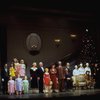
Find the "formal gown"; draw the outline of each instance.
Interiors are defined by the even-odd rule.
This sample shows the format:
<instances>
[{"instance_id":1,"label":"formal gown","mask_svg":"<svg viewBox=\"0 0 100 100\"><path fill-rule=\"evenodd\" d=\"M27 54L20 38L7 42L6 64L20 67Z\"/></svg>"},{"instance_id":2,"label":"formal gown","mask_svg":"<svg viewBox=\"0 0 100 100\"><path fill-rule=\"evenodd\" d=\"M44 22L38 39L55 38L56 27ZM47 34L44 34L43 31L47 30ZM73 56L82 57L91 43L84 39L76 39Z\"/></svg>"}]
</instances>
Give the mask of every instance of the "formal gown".
<instances>
[{"instance_id":1,"label":"formal gown","mask_svg":"<svg viewBox=\"0 0 100 100\"><path fill-rule=\"evenodd\" d=\"M15 65L16 74L16 78L18 76L20 68L20 64L18 63L13 64Z\"/></svg>"},{"instance_id":2,"label":"formal gown","mask_svg":"<svg viewBox=\"0 0 100 100\"><path fill-rule=\"evenodd\" d=\"M30 75L32 79L31 80L31 88L38 88L37 77L37 68L33 68L33 66L30 70Z\"/></svg>"},{"instance_id":3,"label":"formal gown","mask_svg":"<svg viewBox=\"0 0 100 100\"><path fill-rule=\"evenodd\" d=\"M25 69L26 71L26 67L25 64L20 64L20 68L19 73L21 77L24 77L26 73Z\"/></svg>"},{"instance_id":4,"label":"formal gown","mask_svg":"<svg viewBox=\"0 0 100 100\"><path fill-rule=\"evenodd\" d=\"M50 76L51 80L53 83L52 87L53 89L57 89L58 87L58 82L57 73L56 69L52 69L51 67L50 72Z\"/></svg>"},{"instance_id":5,"label":"formal gown","mask_svg":"<svg viewBox=\"0 0 100 100\"><path fill-rule=\"evenodd\" d=\"M50 75L50 74L45 72L43 76L44 86L47 85L45 86L50 86L50 80L51 82Z\"/></svg>"}]
</instances>

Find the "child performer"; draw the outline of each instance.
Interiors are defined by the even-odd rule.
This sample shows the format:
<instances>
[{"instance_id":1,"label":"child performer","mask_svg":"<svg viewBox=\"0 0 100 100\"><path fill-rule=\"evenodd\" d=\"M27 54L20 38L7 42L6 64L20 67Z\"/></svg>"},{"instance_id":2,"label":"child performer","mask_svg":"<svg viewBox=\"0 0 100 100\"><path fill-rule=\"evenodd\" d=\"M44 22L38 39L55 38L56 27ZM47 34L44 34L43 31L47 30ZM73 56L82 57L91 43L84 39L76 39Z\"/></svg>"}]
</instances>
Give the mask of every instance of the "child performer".
<instances>
[{"instance_id":1,"label":"child performer","mask_svg":"<svg viewBox=\"0 0 100 100\"><path fill-rule=\"evenodd\" d=\"M15 64L11 63L11 67L9 69L9 75L14 79L15 79L16 73L16 69L15 71L14 65Z\"/></svg>"},{"instance_id":2,"label":"child performer","mask_svg":"<svg viewBox=\"0 0 100 100\"><path fill-rule=\"evenodd\" d=\"M26 66L23 59L21 59L20 64L19 73L22 79L23 77L24 79L26 72Z\"/></svg>"},{"instance_id":3,"label":"child performer","mask_svg":"<svg viewBox=\"0 0 100 100\"><path fill-rule=\"evenodd\" d=\"M45 72L43 76L43 80L44 84L45 93L49 93L50 91L50 85L51 79L50 78L49 69L47 68L45 68Z\"/></svg>"},{"instance_id":4,"label":"child performer","mask_svg":"<svg viewBox=\"0 0 100 100\"><path fill-rule=\"evenodd\" d=\"M12 78L12 76L10 76L10 78L8 82L8 91L9 95L13 95L15 92L15 82Z\"/></svg>"},{"instance_id":5,"label":"child performer","mask_svg":"<svg viewBox=\"0 0 100 100\"><path fill-rule=\"evenodd\" d=\"M25 76L23 82L23 92L24 94L28 93L29 89L29 82L27 78L27 76Z\"/></svg>"},{"instance_id":6,"label":"child performer","mask_svg":"<svg viewBox=\"0 0 100 100\"><path fill-rule=\"evenodd\" d=\"M23 82L22 77L21 79L19 73L18 76L15 80L15 88L17 96L19 93L21 96L22 92L22 87L23 83L22 85Z\"/></svg>"}]
</instances>

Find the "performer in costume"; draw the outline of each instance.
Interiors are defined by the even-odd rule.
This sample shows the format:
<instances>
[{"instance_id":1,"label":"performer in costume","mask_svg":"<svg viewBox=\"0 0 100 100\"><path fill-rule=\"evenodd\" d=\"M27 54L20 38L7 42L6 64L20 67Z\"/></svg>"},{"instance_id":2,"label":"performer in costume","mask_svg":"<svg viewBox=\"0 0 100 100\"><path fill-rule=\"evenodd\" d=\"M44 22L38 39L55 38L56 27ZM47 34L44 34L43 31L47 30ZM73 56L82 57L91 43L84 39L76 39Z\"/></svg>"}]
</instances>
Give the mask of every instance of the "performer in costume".
<instances>
[{"instance_id":1,"label":"performer in costume","mask_svg":"<svg viewBox=\"0 0 100 100\"><path fill-rule=\"evenodd\" d=\"M73 87L72 82L72 70L69 62L67 62L65 68L65 85L66 89L71 89Z\"/></svg>"},{"instance_id":2,"label":"performer in costume","mask_svg":"<svg viewBox=\"0 0 100 100\"><path fill-rule=\"evenodd\" d=\"M77 89L78 85L78 77L79 73L78 66L76 64L75 67L73 71L73 75L72 77L73 83L73 87L74 85Z\"/></svg>"},{"instance_id":3,"label":"performer in costume","mask_svg":"<svg viewBox=\"0 0 100 100\"><path fill-rule=\"evenodd\" d=\"M16 73L16 69L15 71L14 64L12 62L11 65L9 69L9 75L14 79L15 79Z\"/></svg>"},{"instance_id":4,"label":"performer in costume","mask_svg":"<svg viewBox=\"0 0 100 100\"><path fill-rule=\"evenodd\" d=\"M14 65L16 72L16 78L18 76L20 68L20 66L19 62L17 58L14 58L13 61L14 61Z\"/></svg>"},{"instance_id":5,"label":"performer in costume","mask_svg":"<svg viewBox=\"0 0 100 100\"><path fill-rule=\"evenodd\" d=\"M8 82L8 91L9 95L13 95L15 92L15 82L12 77L11 75L10 78Z\"/></svg>"},{"instance_id":6,"label":"performer in costume","mask_svg":"<svg viewBox=\"0 0 100 100\"><path fill-rule=\"evenodd\" d=\"M63 92L65 87L64 86L65 74L65 69L62 65L62 62L60 61L58 61L58 66L56 67L57 71L57 74L59 86L59 91L62 92Z\"/></svg>"},{"instance_id":7,"label":"performer in costume","mask_svg":"<svg viewBox=\"0 0 100 100\"><path fill-rule=\"evenodd\" d=\"M39 87L39 93L43 93L43 77L44 71L43 62L40 62L39 65L37 73L38 73L38 79L39 85L38 83Z\"/></svg>"},{"instance_id":8,"label":"performer in costume","mask_svg":"<svg viewBox=\"0 0 100 100\"><path fill-rule=\"evenodd\" d=\"M55 64L53 64L50 69L50 77L53 84L52 83L52 88L53 92L57 92L58 86L58 80L57 75L57 71L55 67Z\"/></svg>"},{"instance_id":9,"label":"performer in costume","mask_svg":"<svg viewBox=\"0 0 100 100\"><path fill-rule=\"evenodd\" d=\"M21 96L22 92L22 87L23 89L22 85L23 86L22 82L23 84L22 77L21 79L19 73L18 76L15 80L15 88L17 96L19 93Z\"/></svg>"},{"instance_id":10,"label":"performer in costume","mask_svg":"<svg viewBox=\"0 0 100 100\"><path fill-rule=\"evenodd\" d=\"M82 63L80 63L79 67L78 71L79 69L79 74L81 75L85 75L85 68L84 68Z\"/></svg>"},{"instance_id":11,"label":"performer in costume","mask_svg":"<svg viewBox=\"0 0 100 100\"><path fill-rule=\"evenodd\" d=\"M85 70L85 75L88 70L90 77L91 75L91 68L89 67L89 63L86 63Z\"/></svg>"},{"instance_id":12,"label":"performer in costume","mask_svg":"<svg viewBox=\"0 0 100 100\"><path fill-rule=\"evenodd\" d=\"M7 65L6 63L1 71L1 77L2 89L3 94L7 94L8 87L7 83L8 85L9 76L9 72L8 63Z\"/></svg>"},{"instance_id":13,"label":"performer in costume","mask_svg":"<svg viewBox=\"0 0 100 100\"><path fill-rule=\"evenodd\" d=\"M25 76L23 82L23 92L24 94L29 93L29 82L27 78L27 76Z\"/></svg>"},{"instance_id":14,"label":"performer in costume","mask_svg":"<svg viewBox=\"0 0 100 100\"><path fill-rule=\"evenodd\" d=\"M33 91L37 89L38 88L37 77L37 73L38 75L37 70L37 63L35 61L32 65L32 67L30 69L30 75L31 83L31 87L33 90Z\"/></svg>"},{"instance_id":15,"label":"performer in costume","mask_svg":"<svg viewBox=\"0 0 100 100\"><path fill-rule=\"evenodd\" d=\"M26 66L23 59L21 59L20 64L19 75L20 73L21 78L24 78L26 73Z\"/></svg>"},{"instance_id":16,"label":"performer in costume","mask_svg":"<svg viewBox=\"0 0 100 100\"><path fill-rule=\"evenodd\" d=\"M100 88L100 64L96 63L95 63L93 67L94 67L93 74L94 74L93 77L96 83L95 84L95 88Z\"/></svg>"},{"instance_id":17,"label":"performer in costume","mask_svg":"<svg viewBox=\"0 0 100 100\"><path fill-rule=\"evenodd\" d=\"M43 76L43 80L45 93L50 93L50 83L51 79L50 78L49 69L47 68L45 68L45 72Z\"/></svg>"},{"instance_id":18,"label":"performer in costume","mask_svg":"<svg viewBox=\"0 0 100 100\"><path fill-rule=\"evenodd\" d=\"M90 71L86 71L85 76L86 82L86 86L87 88L91 88L92 86L91 81L92 83L92 78L90 74Z\"/></svg>"}]
</instances>

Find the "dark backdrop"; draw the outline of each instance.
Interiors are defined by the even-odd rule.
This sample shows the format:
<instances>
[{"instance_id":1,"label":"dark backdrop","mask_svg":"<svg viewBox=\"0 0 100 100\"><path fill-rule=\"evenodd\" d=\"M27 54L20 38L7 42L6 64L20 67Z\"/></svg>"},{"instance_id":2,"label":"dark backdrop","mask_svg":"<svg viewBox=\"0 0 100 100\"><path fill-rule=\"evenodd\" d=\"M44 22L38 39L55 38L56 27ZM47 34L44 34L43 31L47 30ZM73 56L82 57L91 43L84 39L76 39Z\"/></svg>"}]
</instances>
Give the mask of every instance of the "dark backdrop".
<instances>
[{"instance_id":1,"label":"dark backdrop","mask_svg":"<svg viewBox=\"0 0 100 100\"><path fill-rule=\"evenodd\" d=\"M6 26L2 26L4 25L0 26L0 66L4 66L5 63L7 63L7 34L6 30L7 30Z\"/></svg>"},{"instance_id":2,"label":"dark backdrop","mask_svg":"<svg viewBox=\"0 0 100 100\"><path fill-rule=\"evenodd\" d=\"M14 57L17 57L20 61L20 59L24 59L28 66L32 66L32 62L36 61L38 63L39 61L43 61L45 64L47 66L52 63L64 58L65 57L68 55L76 53L79 50L80 46L80 42L82 35L82 34L86 28L89 28L90 33L93 37L95 42L97 52L100 57L100 52L99 41L100 43L99 36L100 38L99 32L100 34L99 25L100 27L99 21L93 19L93 17L86 15L77 14L71 13L68 14L59 12L58 14L57 10L55 13L45 11L45 9L43 13L43 10L35 11L34 10L29 12L25 11L16 11L16 9L14 13L14 11L5 12L1 13L0 20L1 27L2 26L4 27L0 28L0 52L0 57L2 64L6 62L6 61L10 63ZM42 42L42 46L38 55L31 55L28 50L26 46L26 40L27 36L31 33L36 33L39 35L40 35ZM55 46L54 39L57 39L55 38L60 38L61 40L60 46L58 48ZM77 36L76 38L72 38L71 39L70 34L76 34ZM6 27L3 26L5 25Z\"/></svg>"}]
</instances>

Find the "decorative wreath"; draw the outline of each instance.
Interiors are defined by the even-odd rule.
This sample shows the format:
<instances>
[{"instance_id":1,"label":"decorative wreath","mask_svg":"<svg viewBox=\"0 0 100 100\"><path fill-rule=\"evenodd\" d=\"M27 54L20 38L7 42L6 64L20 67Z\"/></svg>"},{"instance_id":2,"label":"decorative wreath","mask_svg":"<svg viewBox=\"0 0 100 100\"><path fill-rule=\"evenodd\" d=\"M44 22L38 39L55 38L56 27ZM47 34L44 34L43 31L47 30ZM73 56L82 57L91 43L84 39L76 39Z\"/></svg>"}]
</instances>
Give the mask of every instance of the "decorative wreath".
<instances>
[{"instance_id":1,"label":"decorative wreath","mask_svg":"<svg viewBox=\"0 0 100 100\"><path fill-rule=\"evenodd\" d=\"M39 51L41 47L41 39L39 35L35 33L32 33L28 35L26 41L27 49L30 51Z\"/></svg>"}]
</instances>

